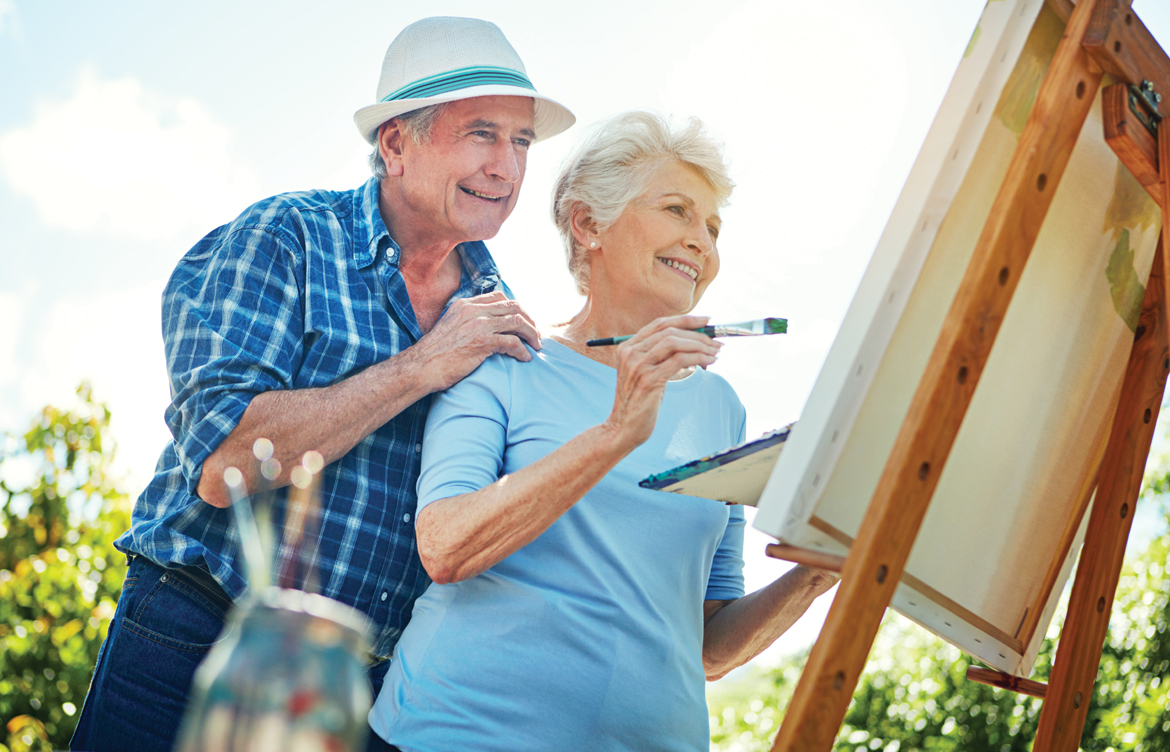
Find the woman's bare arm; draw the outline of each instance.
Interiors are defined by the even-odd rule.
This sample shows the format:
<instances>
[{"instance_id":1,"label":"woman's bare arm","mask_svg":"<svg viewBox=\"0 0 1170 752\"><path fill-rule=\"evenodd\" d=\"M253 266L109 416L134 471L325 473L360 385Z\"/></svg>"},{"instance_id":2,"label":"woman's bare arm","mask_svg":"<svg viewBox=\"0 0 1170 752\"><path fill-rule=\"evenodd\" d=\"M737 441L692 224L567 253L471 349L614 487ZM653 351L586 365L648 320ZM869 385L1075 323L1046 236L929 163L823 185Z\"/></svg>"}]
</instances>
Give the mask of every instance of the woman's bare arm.
<instances>
[{"instance_id":1,"label":"woman's bare arm","mask_svg":"<svg viewBox=\"0 0 1170 752\"><path fill-rule=\"evenodd\" d=\"M798 565L764 588L734 600L708 600L704 605L703 665L708 681L717 679L756 656L770 645L800 618L815 599L836 584L838 578L835 574Z\"/></svg>"},{"instance_id":2,"label":"woman's bare arm","mask_svg":"<svg viewBox=\"0 0 1170 752\"><path fill-rule=\"evenodd\" d=\"M683 368L708 365L714 361L720 345L704 335L689 331L704 324L703 317L681 316L657 320L618 348L618 381L613 411L605 422L587 430L542 459L478 491L435 501L424 508L417 517L416 530L420 559L431 578L438 583L458 582L484 571L538 537L622 459L651 436L667 380Z\"/></svg>"}]
</instances>

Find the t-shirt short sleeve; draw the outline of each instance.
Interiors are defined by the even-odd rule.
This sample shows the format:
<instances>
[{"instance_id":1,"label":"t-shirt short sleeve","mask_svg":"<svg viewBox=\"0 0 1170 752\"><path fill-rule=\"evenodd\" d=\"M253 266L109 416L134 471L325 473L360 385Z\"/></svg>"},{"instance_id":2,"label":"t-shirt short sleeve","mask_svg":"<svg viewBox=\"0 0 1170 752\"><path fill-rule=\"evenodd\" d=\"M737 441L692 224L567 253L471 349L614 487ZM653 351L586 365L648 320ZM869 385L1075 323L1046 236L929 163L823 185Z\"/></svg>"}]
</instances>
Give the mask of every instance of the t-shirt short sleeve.
<instances>
[{"instance_id":1,"label":"t-shirt short sleeve","mask_svg":"<svg viewBox=\"0 0 1170 752\"><path fill-rule=\"evenodd\" d=\"M746 521L743 506L732 504L726 529L714 557L705 598L707 600L730 600L742 597L745 593L743 570L744 563L742 553ZM736 408L738 412L738 428L733 444L743 443L746 435L746 411L736 398Z\"/></svg>"},{"instance_id":2,"label":"t-shirt short sleeve","mask_svg":"<svg viewBox=\"0 0 1170 752\"><path fill-rule=\"evenodd\" d=\"M499 479L503 466L510 396L510 385L502 354L490 357L465 379L435 398L426 425L418 487L418 511L434 501L482 489Z\"/></svg>"}]
</instances>

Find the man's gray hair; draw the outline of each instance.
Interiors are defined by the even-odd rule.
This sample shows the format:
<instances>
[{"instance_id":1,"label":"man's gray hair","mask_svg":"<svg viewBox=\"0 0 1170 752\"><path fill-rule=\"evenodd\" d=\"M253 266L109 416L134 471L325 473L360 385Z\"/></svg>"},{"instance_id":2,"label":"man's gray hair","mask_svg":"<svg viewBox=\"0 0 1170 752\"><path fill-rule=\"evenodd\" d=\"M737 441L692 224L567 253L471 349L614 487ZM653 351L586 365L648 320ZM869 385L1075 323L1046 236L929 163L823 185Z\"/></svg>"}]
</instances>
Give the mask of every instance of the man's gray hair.
<instances>
[{"instance_id":1,"label":"man's gray hair","mask_svg":"<svg viewBox=\"0 0 1170 752\"><path fill-rule=\"evenodd\" d=\"M669 121L654 113L636 111L619 115L596 126L590 135L565 162L555 184L552 202L553 218L564 244L569 270L580 294L587 294L589 286L589 261L587 251L572 234L571 217L574 206L582 205L599 230L603 230L613 225L633 200L646 191L656 168L665 161L674 160L695 169L711 187L720 206L725 206L734 187L723 156L722 145L711 137L697 118L691 118L684 127L675 130Z\"/></svg>"},{"instance_id":2,"label":"man's gray hair","mask_svg":"<svg viewBox=\"0 0 1170 752\"><path fill-rule=\"evenodd\" d=\"M434 124L441 113L448 103L440 103L397 115L396 119L403 134L417 144L429 143L431 138ZM376 142L374 148L369 157L369 164L375 177L381 180L387 176L387 170L386 165L380 153L379 147ZM381 125L377 131L380 135Z\"/></svg>"}]
</instances>

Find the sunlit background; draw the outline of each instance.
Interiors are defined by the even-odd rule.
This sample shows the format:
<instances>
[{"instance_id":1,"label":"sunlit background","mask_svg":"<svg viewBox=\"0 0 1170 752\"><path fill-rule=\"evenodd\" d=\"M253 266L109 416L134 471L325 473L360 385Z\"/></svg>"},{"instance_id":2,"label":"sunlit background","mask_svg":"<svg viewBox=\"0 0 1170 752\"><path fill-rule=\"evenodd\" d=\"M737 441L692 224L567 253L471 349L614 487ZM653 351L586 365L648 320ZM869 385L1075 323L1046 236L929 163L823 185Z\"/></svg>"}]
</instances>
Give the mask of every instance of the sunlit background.
<instances>
[{"instance_id":1,"label":"sunlit background","mask_svg":"<svg viewBox=\"0 0 1170 752\"><path fill-rule=\"evenodd\" d=\"M126 488L136 497L169 435L162 417L169 399L160 332L159 295L176 260L205 233L268 194L311 188L350 189L368 179L367 148L351 122L355 109L372 102L384 48L403 26L426 15L471 15L496 22L519 51L536 86L576 111L578 126L532 150L520 205L490 246L516 296L544 324L563 321L579 307L548 212L551 179L584 126L625 109L644 108L703 119L725 143L738 187L723 215L722 273L698 309L720 322L779 315L790 320L787 336L731 342L715 368L731 381L748 407L748 437L796 420L983 6L983 0L818 1L752 0L569 3L432 0L425 2L154 2L80 3L57 0L0 0L0 430L19 431L44 403L68 403L78 382L87 377L110 406ZM830 602L825 598L760 661L766 664L812 643ZM763 556L766 536L748 533L748 587L760 587L788 568ZM1139 0L1133 6L1165 48L1170 46L1170 2ZM1157 523L1152 515L1138 518L1134 535L1147 541Z\"/></svg>"}]
</instances>

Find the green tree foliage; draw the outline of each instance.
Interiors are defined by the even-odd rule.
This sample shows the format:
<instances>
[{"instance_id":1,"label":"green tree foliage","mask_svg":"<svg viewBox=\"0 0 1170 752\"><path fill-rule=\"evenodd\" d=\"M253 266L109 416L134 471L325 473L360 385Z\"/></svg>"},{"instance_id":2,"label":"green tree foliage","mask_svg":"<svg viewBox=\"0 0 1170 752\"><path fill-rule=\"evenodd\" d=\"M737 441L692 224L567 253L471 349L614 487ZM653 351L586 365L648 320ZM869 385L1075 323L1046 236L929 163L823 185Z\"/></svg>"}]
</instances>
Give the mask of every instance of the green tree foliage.
<instances>
[{"instance_id":1,"label":"green tree foliage","mask_svg":"<svg viewBox=\"0 0 1170 752\"><path fill-rule=\"evenodd\" d=\"M109 471L115 448L108 434L109 412L104 404L94 401L89 384L79 386L77 403L67 411L49 405L23 436L0 435L0 743L0 751L66 749L87 689L99 648L107 632L125 574L125 557L114 549L111 542L129 526L129 502Z\"/></svg>"},{"instance_id":2,"label":"green tree foliage","mask_svg":"<svg viewBox=\"0 0 1170 752\"><path fill-rule=\"evenodd\" d=\"M934 752L1025 752L1031 749L1042 705L1040 700L969 681L964 676L974 659L890 611L881 629L835 745L835 751ZM1170 752L1170 532L1155 541L1123 571L1081 746L1085 752ZM768 750L800 674L806 656L800 656L768 672L757 670L726 690L714 690L710 696L712 749L727 752L752 752ZM1055 627L1042 645L1034 677L1042 681L1049 675L1055 650ZM1170 474L1164 469L1150 481L1146 501L1170 488Z\"/></svg>"}]
</instances>

